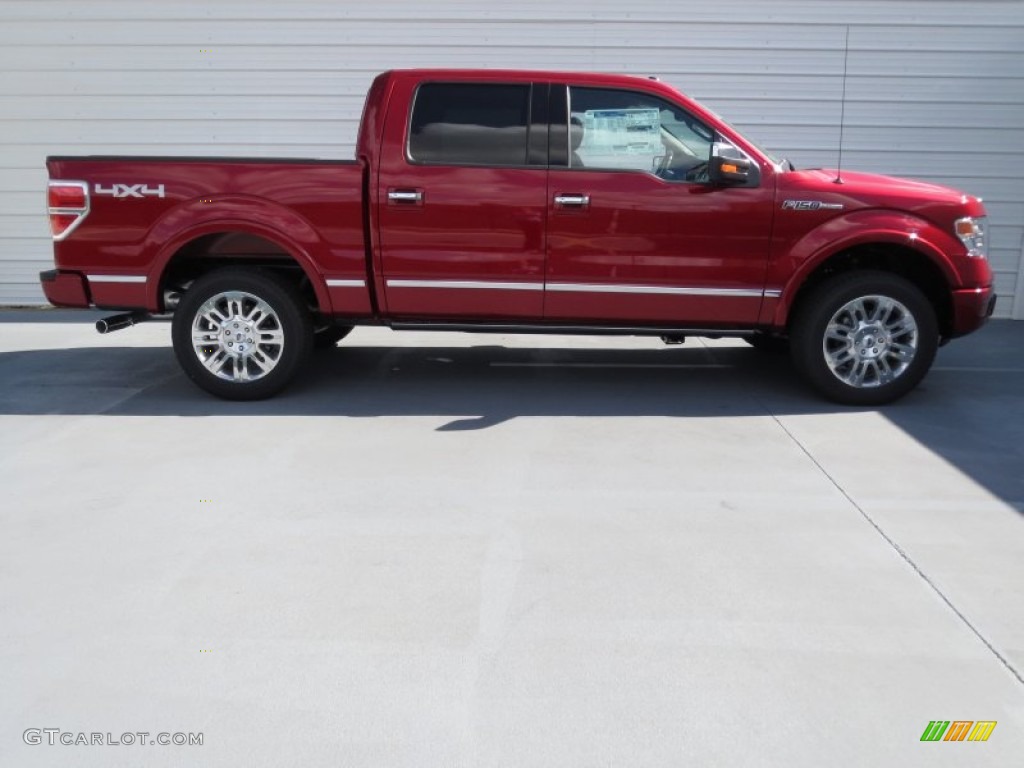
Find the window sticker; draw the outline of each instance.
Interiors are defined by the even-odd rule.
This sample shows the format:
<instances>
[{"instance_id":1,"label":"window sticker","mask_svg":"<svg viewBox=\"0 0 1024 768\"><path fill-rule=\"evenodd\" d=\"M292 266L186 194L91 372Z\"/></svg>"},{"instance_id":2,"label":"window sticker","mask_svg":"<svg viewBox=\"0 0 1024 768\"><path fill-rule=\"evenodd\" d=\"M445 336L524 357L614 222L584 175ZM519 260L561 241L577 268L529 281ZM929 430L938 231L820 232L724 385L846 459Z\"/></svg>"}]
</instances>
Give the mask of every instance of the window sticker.
<instances>
[{"instance_id":1,"label":"window sticker","mask_svg":"<svg viewBox=\"0 0 1024 768\"><path fill-rule=\"evenodd\" d=\"M663 150L660 136L661 122L660 111L654 107L633 109L602 109L586 110L582 116L584 133L580 151L593 160L610 160L616 156L652 156L662 154Z\"/></svg>"}]
</instances>

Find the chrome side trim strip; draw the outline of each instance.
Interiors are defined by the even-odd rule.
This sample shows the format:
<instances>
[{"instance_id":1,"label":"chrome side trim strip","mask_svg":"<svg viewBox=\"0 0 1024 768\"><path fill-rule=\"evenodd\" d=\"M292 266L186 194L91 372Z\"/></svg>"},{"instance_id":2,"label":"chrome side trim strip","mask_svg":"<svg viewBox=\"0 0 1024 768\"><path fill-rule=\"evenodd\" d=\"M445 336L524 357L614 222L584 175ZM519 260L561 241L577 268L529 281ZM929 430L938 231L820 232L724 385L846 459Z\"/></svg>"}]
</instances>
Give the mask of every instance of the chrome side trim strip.
<instances>
[{"instance_id":1,"label":"chrome side trim strip","mask_svg":"<svg viewBox=\"0 0 1024 768\"><path fill-rule=\"evenodd\" d=\"M359 279L327 279L326 283L328 287L361 288L366 286L365 280Z\"/></svg>"},{"instance_id":2,"label":"chrome side trim strip","mask_svg":"<svg viewBox=\"0 0 1024 768\"><path fill-rule=\"evenodd\" d=\"M766 289L762 294L767 298L777 298L781 297L782 293L782 289Z\"/></svg>"},{"instance_id":3,"label":"chrome side trim strip","mask_svg":"<svg viewBox=\"0 0 1024 768\"><path fill-rule=\"evenodd\" d=\"M690 287L654 286L619 284L547 283L547 290L562 292L617 293L644 294L660 294L698 296L733 297L751 297L760 298L765 294L759 289L710 288Z\"/></svg>"},{"instance_id":4,"label":"chrome side trim strip","mask_svg":"<svg viewBox=\"0 0 1024 768\"><path fill-rule=\"evenodd\" d=\"M476 281L448 280L429 280L393 279L386 281L388 288L430 288L453 289L500 290L535 291L544 291L544 284L532 282Z\"/></svg>"},{"instance_id":5,"label":"chrome side trim strip","mask_svg":"<svg viewBox=\"0 0 1024 768\"><path fill-rule=\"evenodd\" d=\"M490 281L390 279L385 282L389 288L430 288L453 289L540 291L598 293L652 294L694 296L750 298L779 297L782 291L747 288L715 288L662 286L619 284L558 283ZM337 281L328 281L329 286Z\"/></svg>"},{"instance_id":6,"label":"chrome side trim strip","mask_svg":"<svg viewBox=\"0 0 1024 768\"><path fill-rule=\"evenodd\" d=\"M148 278L144 275L86 275L87 279L93 283L131 283L129 284L145 283Z\"/></svg>"}]
</instances>

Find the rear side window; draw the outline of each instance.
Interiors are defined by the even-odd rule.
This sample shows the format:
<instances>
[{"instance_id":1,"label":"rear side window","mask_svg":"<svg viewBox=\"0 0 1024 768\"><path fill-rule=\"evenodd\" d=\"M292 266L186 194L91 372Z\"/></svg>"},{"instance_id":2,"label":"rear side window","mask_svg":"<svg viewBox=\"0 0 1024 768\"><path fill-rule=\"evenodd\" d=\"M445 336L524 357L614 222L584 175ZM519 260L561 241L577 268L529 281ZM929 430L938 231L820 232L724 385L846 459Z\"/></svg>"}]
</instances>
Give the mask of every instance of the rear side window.
<instances>
[{"instance_id":1,"label":"rear side window","mask_svg":"<svg viewBox=\"0 0 1024 768\"><path fill-rule=\"evenodd\" d=\"M527 161L530 85L458 84L428 83L420 86L415 97L409 141L409 154L413 161L431 164L460 165L525 165Z\"/></svg>"}]
</instances>

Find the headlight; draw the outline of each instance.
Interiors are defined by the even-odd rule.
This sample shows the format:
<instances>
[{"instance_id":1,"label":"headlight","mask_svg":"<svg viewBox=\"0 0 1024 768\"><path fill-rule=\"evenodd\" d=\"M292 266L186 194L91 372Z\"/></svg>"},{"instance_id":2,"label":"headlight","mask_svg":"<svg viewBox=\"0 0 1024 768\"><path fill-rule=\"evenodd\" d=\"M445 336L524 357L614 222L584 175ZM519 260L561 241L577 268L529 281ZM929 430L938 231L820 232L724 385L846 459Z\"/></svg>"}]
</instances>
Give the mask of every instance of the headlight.
<instances>
[{"instance_id":1,"label":"headlight","mask_svg":"<svg viewBox=\"0 0 1024 768\"><path fill-rule=\"evenodd\" d=\"M987 258L988 252L988 247L985 229L987 221L985 217L974 218L966 217L957 220L954 225L955 233L967 249L969 256L980 258Z\"/></svg>"}]
</instances>

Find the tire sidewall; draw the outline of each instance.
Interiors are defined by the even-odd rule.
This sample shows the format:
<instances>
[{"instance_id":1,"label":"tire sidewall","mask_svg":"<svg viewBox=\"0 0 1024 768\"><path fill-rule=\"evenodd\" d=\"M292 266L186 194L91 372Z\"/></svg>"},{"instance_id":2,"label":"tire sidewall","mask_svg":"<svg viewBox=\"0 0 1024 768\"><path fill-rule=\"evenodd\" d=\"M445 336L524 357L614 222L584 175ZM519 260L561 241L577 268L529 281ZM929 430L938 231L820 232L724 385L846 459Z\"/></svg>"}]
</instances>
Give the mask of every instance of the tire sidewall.
<instances>
[{"instance_id":1,"label":"tire sidewall","mask_svg":"<svg viewBox=\"0 0 1024 768\"><path fill-rule=\"evenodd\" d=\"M175 312L172 327L172 337L175 353L180 365L192 381L208 392L224 399L237 400L256 400L272 396L282 390L291 380L309 354L313 337L310 317L297 293L271 273L263 270L238 268L227 268L212 272L198 279L185 294ZM192 347L192 325L198 309L213 296L228 291L242 291L253 295L268 303L277 314L284 336L284 347L279 361L270 373L256 381L236 382L221 379L204 367Z\"/></svg>"},{"instance_id":2,"label":"tire sidewall","mask_svg":"<svg viewBox=\"0 0 1024 768\"><path fill-rule=\"evenodd\" d=\"M878 405L894 401L916 387L931 367L938 345L938 325L934 309L922 292L910 282L899 276L883 272L863 272L836 276L816 289L801 309L794 321L791 336L791 354L795 366L813 387L833 401L850 405ZM877 387L855 388L837 378L827 364L822 346L826 327L836 311L852 300L869 295L886 296L902 303L913 316L918 328L918 346L914 359L903 374L893 381Z\"/></svg>"}]
</instances>

